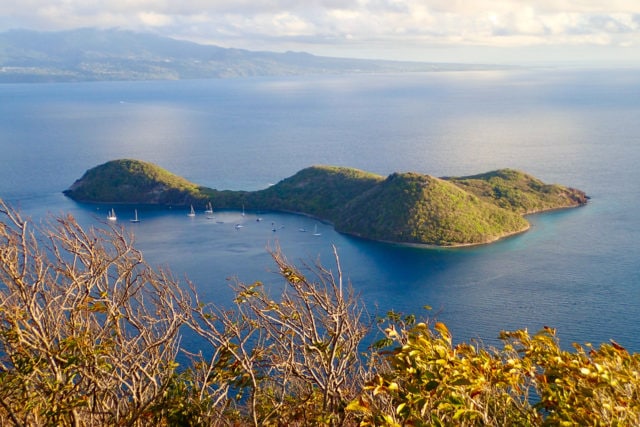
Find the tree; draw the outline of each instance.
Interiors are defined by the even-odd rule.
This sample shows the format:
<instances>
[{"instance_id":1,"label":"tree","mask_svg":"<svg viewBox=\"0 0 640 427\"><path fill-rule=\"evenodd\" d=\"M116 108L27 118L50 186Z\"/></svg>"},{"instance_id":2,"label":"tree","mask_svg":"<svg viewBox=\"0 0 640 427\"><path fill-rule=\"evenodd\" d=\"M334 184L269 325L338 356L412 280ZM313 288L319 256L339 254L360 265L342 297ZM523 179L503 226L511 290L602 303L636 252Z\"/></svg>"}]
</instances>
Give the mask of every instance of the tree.
<instances>
[{"instance_id":1,"label":"tree","mask_svg":"<svg viewBox=\"0 0 640 427\"><path fill-rule=\"evenodd\" d=\"M546 327L532 336L525 330L502 332L503 348L488 348L476 342L455 344L445 324L429 320L417 323L415 317L390 312L379 324L384 336L369 354L361 354L363 341L372 337L367 313L351 287L344 284L337 250L334 271L317 264L298 269L277 249L270 251L285 286L279 298L272 299L262 283L235 283L235 299L228 308L200 300L194 284L183 285L164 270L151 268L133 246L133 238L115 226L85 230L70 216L51 219L38 227L0 201L0 425L28 426L271 425L389 426L410 425L534 425L640 425L640 357L613 341L599 347L574 345L574 353L561 349L554 329ZM180 340L187 327L204 342L200 351L180 349ZM177 354L186 352L192 361L178 371Z\"/></svg>"},{"instance_id":2,"label":"tree","mask_svg":"<svg viewBox=\"0 0 640 427\"><path fill-rule=\"evenodd\" d=\"M162 270L153 270L144 261L141 253L133 248L132 238L117 228L83 230L71 216L56 219L42 228L36 227L0 200L0 360L0 421L18 426L31 425L147 425L158 416L159 406L174 376L176 354L179 348L179 329L186 317L189 301L176 280Z\"/></svg>"},{"instance_id":3,"label":"tree","mask_svg":"<svg viewBox=\"0 0 640 427\"><path fill-rule=\"evenodd\" d=\"M253 425L304 425L315 424L344 425L351 415L345 409L349 401L355 397L364 384L365 372L358 349L369 328L362 320L363 310L350 286L344 285L338 255L334 248L336 274L318 264L308 270L316 279L311 280L284 258L279 250L270 251L286 286L279 301L271 299L260 282L237 285L233 311L200 302L194 292L196 302L190 324L196 332L211 344L213 355L208 361L200 355L196 365L205 370L198 375L199 396L216 396L211 413L218 417L229 405L230 399L247 394L244 413ZM231 384L221 388L221 383Z\"/></svg>"}]
</instances>

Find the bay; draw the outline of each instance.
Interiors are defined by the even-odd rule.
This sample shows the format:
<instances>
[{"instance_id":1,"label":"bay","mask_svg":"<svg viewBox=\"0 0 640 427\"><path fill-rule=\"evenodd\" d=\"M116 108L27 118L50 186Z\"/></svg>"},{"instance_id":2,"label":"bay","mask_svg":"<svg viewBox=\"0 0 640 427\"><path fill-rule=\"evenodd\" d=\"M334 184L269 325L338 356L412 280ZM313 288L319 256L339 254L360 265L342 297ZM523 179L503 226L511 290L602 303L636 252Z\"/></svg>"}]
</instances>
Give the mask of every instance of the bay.
<instances>
[{"instance_id":1,"label":"bay","mask_svg":"<svg viewBox=\"0 0 640 427\"><path fill-rule=\"evenodd\" d=\"M188 276L208 300L225 303L230 297L230 278L265 281L276 293L279 283L266 248L279 245L291 261L333 265L332 246L337 248L343 270L373 315L391 310L434 316L447 323L457 341L478 338L493 345L501 329L528 328L532 333L545 325L557 328L563 345L588 341L598 344L612 338L633 351L640 351L640 248L640 188L640 74L635 70L535 70L175 81L0 85L0 196L36 220L52 214L72 213L85 225L102 225L109 206L83 205L69 200L60 193L89 168L115 158L133 158L153 162L194 182L214 188L252 190L263 188L314 164L350 166L385 175L397 171L414 171L439 176L468 175L505 167L521 169L545 180L584 189L593 199L583 208L531 216L531 231L488 246L460 249L421 249L367 241L338 234L328 225L306 217L266 212L217 212L213 221L200 212L192 219L183 210L138 208L142 223L129 224L134 207L116 207L120 225L134 232L137 245L151 264L168 266L179 277ZM312 236L316 224L321 236Z\"/></svg>"}]
</instances>

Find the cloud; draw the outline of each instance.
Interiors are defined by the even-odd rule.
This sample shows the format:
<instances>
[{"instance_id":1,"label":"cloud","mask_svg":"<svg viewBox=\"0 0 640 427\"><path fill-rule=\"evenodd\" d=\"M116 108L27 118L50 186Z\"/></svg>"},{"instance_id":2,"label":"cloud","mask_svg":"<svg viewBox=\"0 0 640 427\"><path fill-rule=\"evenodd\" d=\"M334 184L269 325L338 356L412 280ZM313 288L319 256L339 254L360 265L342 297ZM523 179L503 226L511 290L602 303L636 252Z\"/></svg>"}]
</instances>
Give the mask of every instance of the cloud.
<instances>
[{"instance_id":1,"label":"cloud","mask_svg":"<svg viewBox=\"0 0 640 427\"><path fill-rule=\"evenodd\" d=\"M599 45L640 47L640 0L474 0L304 0L177 0L23 0L19 2L3 2L0 6L0 30L21 27L53 30L91 26L149 30L176 37L230 46L250 48L256 46L273 49L294 46L304 51L306 46L361 46L366 45L409 46L525 47L538 46L584 46Z\"/></svg>"},{"instance_id":2,"label":"cloud","mask_svg":"<svg viewBox=\"0 0 640 427\"><path fill-rule=\"evenodd\" d=\"M150 27L164 27L169 26L174 24L174 20L172 16L153 12L142 12L138 14L139 21L143 24Z\"/></svg>"}]
</instances>

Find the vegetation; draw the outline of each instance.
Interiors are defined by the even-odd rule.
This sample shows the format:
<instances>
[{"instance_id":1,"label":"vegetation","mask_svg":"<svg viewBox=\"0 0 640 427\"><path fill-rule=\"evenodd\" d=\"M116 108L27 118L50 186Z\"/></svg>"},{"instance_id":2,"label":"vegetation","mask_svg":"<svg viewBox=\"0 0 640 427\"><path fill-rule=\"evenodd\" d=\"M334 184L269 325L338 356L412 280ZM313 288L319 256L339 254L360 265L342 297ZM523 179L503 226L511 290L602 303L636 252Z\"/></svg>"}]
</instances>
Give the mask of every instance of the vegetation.
<instances>
[{"instance_id":1,"label":"vegetation","mask_svg":"<svg viewBox=\"0 0 640 427\"><path fill-rule=\"evenodd\" d=\"M84 231L71 217L57 219L40 233L0 200L0 395L0 424L20 426L95 425L135 425L161 417L156 411L173 380L180 339L178 331L185 321L185 297L177 282L163 271L150 269L143 261L141 254L132 247L130 239L120 233L103 230Z\"/></svg>"},{"instance_id":2,"label":"vegetation","mask_svg":"<svg viewBox=\"0 0 640 427\"><path fill-rule=\"evenodd\" d=\"M65 193L79 200L96 200L104 202L135 203L164 204L187 204L193 201L206 198L203 189L183 178L152 164L133 160L124 159L109 162L99 167L88 170L80 180L76 181Z\"/></svg>"},{"instance_id":3,"label":"vegetation","mask_svg":"<svg viewBox=\"0 0 640 427\"><path fill-rule=\"evenodd\" d=\"M116 160L89 170L64 193L80 201L103 202L143 203L204 206L211 199L217 208L238 208L245 206L250 209L296 212L314 216L333 223L338 231L371 239L396 242L450 246L487 243L527 229L530 225L521 215L537 211L578 206L586 203L588 197L581 191L556 185L549 185L521 172L505 169L471 177L441 179L416 173L395 173L386 178L378 175L351 168L324 166L309 167L269 188L253 192L220 191L197 186L152 164L133 160Z\"/></svg>"},{"instance_id":4,"label":"vegetation","mask_svg":"<svg viewBox=\"0 0 640 427\"><path fill-rule=\"evenodd\" d=\"M528 227L528 223L519 215L486 202L446 181L426 175L411 173L391 175L379 185L351 201L336 222L336 229L374 239L415 243L427 243L441 245L452 245L485 243L506 235L522 231Z\"/></svg>"},{"instance_id":5,"label":"vegetation","mask_svg":"<svg viewBox=\"0 0 640 427\"><path fill-rule=\"evenodd\" d=\"M337 252L333 271L318 265L295 267L276 249L272 254L285 286L279 299L270 297L263 283L235 284L236 296L230 308L199 300L195 284L183 285L165 271L149 267L121 228L83 230L72 217L59 217L38 228L0 201L0 424L13 426L288 425L370 426L431 425L493 426L596 425L640 426L640 354L632 354L613 341L599 347L575 345L574 352L561 349L553 329L547 328L532 336L522 330L502 333L503 349L488 348L478 343L455 343L444 324L391 312L373 323L349 285L343 281ZM180 347L182 335L189 331L202 339L197 353ZM367 350L363 344L378 326L382 338ZM179 366L176 360L184 353L190 362Z\"/></svg>"},{"instance_id":6,"label":"vegetation","mask_svg":"<svg viewBox=\"0 0 640 427\"><path fill-rule=\"evenodd\" d=\"M532 336L525 330L501 333L503 349L486 348L476 343L462 343L455 345L445 324L416 322L413 316L402 317L391 312L386 319L385 337L379 346L395 346L391 352L383 353L389 368L378 371L347 409L362 415L359 426L381 425L388 426L414 425L435 426L454 425L467 426L504 425L535 426L634 426L640 424L640 354L632 354L613 341L598 348L574 344L575 352L562 350L556 337L556 331L547 327Z\"/></svg>"},{"instance_id":7,"label":"vegetation","mask_svg":"<svg viewBox=\"0 0 640 427\"><path fill-rule=\"evenodd\" d=\"M367 192L385 179L378 175L351 168L324 166L315 166L307 168L269 188L253 193L251 199L251 205L268 209L303 213L333 221L336 218L340 217L348 204L363 193Z\"/></svg>"},{"instance_id":8,"label":"vegetation","mask_svg":"<svg viewBox=\"0 0 640 427\"><path fill-rule=\"evenodd\" d=\"M451 182L489 202L518 213L525 214L560 208L569 207L587 203L588 199L584 193L578 190L557 185L546 184L536 178L519 171L510 169L503 169L483 174L465 177L449 178Z\"/></svg>"}]
</instances>

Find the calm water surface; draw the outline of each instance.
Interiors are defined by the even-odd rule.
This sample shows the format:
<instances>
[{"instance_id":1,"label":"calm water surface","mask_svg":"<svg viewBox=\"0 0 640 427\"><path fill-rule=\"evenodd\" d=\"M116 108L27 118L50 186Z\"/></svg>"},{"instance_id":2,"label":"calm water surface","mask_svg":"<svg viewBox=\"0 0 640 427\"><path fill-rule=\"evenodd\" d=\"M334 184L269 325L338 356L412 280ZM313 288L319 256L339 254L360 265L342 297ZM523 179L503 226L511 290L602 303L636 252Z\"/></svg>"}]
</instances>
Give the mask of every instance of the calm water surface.
<instances>
[{"instance_id":1,"label":"calm water surface","mask_svg":"<svg viewBox=\"0 0 640 427\"><path fill-rule=\"evenodd\" d=\"M480 338L493 344L501 329L527 328L532 332L546 325L558 328L562 343L603 342L613 338L633 351L640 351L640 114L640 74L635 70L527 70L523 71L246 79L199 81L0 85L0 196L35 218L71 211L84 225L103 222L108 206L81 205L67 199L60 193L89 168L115 158L134 158L154 162L195 182L217 189L261 189L313 164L352 166L385 175L395 171L416 171L437 176L474 174L504 167L520 168L546 181L582 188L593 198L587 207L529 217L534 227L528 233L488 246L463 249L419 249L359 240L335 233L330 226L308 218L282 214L251 212L217 212L213 221L201 213L191 219L180 209L139 209L141 224L129 224L134 208L116 207L120 224L134 231L136 242L151 263L169 266L178 277L188 276L207 299L225 302L230 298L229 278L278 284L266 247L280 245L290 261L332 263L332 244L338 248L343 270L373 312L399 311L421 314L423 305L433 306L431 314L446 322L457 339ZM316 224L322 236L312 236Z\"/></svg>"}]
</instances>

